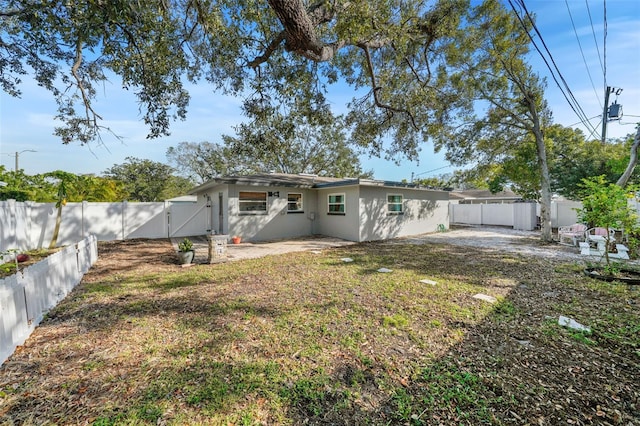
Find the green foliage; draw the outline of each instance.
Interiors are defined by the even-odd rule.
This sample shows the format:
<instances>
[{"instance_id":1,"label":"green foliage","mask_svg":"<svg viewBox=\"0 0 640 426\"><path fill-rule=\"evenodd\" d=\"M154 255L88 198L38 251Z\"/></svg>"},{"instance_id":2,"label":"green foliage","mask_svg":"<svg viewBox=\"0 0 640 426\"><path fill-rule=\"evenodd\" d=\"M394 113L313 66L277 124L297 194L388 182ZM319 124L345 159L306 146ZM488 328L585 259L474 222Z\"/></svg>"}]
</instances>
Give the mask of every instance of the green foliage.
<instances>
[{"instance_id":1,"label":"green foliage","mask_svg":"<svg viewBox=\"0 0 640 426\"><path fill-rule=\"evenodd\" d=\"M247 114L255 114L251 122L239 125L236 129L236 137L223 135L223 145L207 142L196 143L184 142L167 150L167 158L184 175L195 181L203 182L219 176L272 172L297 174L308 173L324 176L349 177L371 177L373 172L363 172L357 154L347 143L345 124L342 117L335 117L328 111L323 111L321 116L306 117L298 113L285 114L274 109L267 116L253 110Z\"/></svg>"},{"instance_id":2,"label":"green foliage","mask_svg":"<svg viewBox=\"0 0 640 426\"><path fill-rule=\"evenodd\" d=\"M412 425L428 425L433 414L440 414L444 412L450 412L459 420L460 424L470 422L476 424L491 423L492 417L489 406L497 401L497 398L490 398L480 377L470 372L460 370L452 361L444 360L423 369L416 381L424 390L421 394L422 398L408 393L403 387L395 390L392 397L393 415L396 420L405 422Z\"/></svg>"},{"instance_id":3,"label":"green foliage","mask_svg":"<svg viewBox=\"0 0 640 426\"><path fill-rule=\"evenodd\" d=\"M608 232L612 229L623 230L627 233L634 234L637 228L638 214L629 206L629 200L635 198L638 188L633 185L629 185L623 188L613 183L608 183L603 175L583 180L581 186L582 208L578 213L578 219L590 226L606 228ZM607 231L606 240L606 246L609 247L611 242ZM607 267L611 267L608 254L605 252Z\"/></svg>"},{"instance_id":4,"label":"green foliage","mask_svg":"<svg viewBox=\"0 0 640 426\"><path fill-rule=\"evenodd\" d=\"M192 241L187 238L184 238L178 245L178 247L179 251L183 252L187 252L192 250L193 249L193 245Z\"/></svg>"},{"instance_id":5,"label":"green foliage","mask_svg":"<svg viewBox=\"0 0 640 426\"><path fill-rule=\"evenodd\" d=\"M448 99L449 107L447 118L434 140L436 150L447 148L446 158L453 164L462 165L473 163L480 174L493 173L487 176L490 181L503 176L515 184L514 190L526 197L538 199L541 205L542 240L551 240L551 227L550 212L551 194L544 131L551 123L551 114L544 98L545 83L525 61L530 41L527 30L513 13L507 12L500 1L488 0L473 8L463 40L453 55L449 56L450 82L447 87L458 97Z\"/></svg>"},{"instance_id":6,"label":"green foliage","mask_svg":"<svg viewBox=\"0 0 640 426\"><path fill-rule=\"evenodd\" d=\"M374 153L396 158L403 154L416 157L422 143L448 120L447 105L466 93L446 89L451 62L465 61L458 48L476 42L474 38L484 33L467 33L466 28L477 23L468 18L469 4L464 0L393 2L374 0L363 2L248 2L243 0L171 2L152 1L131 3L123 0L107 2L59 2L54 4L22 1L3 3L1 62L5 64L0 82L5 92L18 97L21 76L29 75L51 92L58 102L58 118L64 123L56 132L64 143L88 143L98 138L101 131L107 131L93 102L101 84L113 73L121 78L120 84L137 95L143 121L149 126L149 138L169 134L170 121L185 118L189 98L185 83L205 81L224 93L245 97L244 106L250 116L258 113L267 116L272 108L293 99L309 101L295 106L295 110L304 110L311 116L330 107L325 97L328 86L341 81L358 90L361 97L351 102L347 122L354 129L353 141Z\"/></svg>"},{"instance_id":7,"label":"green foliage","mask_svg":"<svg viewBox=\"0 0 640 426\"><path fill-rule=\"evenodd\" d=\"M15 199L18 201L27 201L50 202L55 200L56 189L52 182L46 179L44 175L36 175L32 176L24 174L23 170L16 171L6 171L4 166L0 166L0 181L7 183L7 187L0 187L0 200Z\"/></svg>"},{"instance_id":8,"label":"green foliage","mask_svg":"<svg viewBox=\"0 0 640 426\"><path fill-rule=\"evenodd\" d=\"M13 199L20 201L51 202L57 202L63 198L70 202L90 201L97 202L111 202L126 199L126 194L123 183L107 178L88 175L77 175L62 171L56 171L35 175L27 175L21 170L17 172L4 170L4 167L0 166L0 180L7 183L7 187L0 187L0 200ZM61 198L60 189L67 195ZM59 184L64 181L63 189Z\"/></svg>"},{"instance_id":9,"label":"green foliage","mask_svg":"<svg viewBox=\"0 0 640 426\"><path fill-rule=\"evenodd\" d=\"M158 201L184 194L193 186L191 182L186 179L173 176L173 168L167 165L149 160L127 157L125 163L119 165L115 165L103 173L109 178L122 183L130 201L139 201L143 202Z\"/></svg>"},{"instance_id":10,"label":"green foliage","mask_svg":"<svg viewBox=\"0 0 640 426\"><path fill-rule=\"evenodd\" d=\"M169 147L166 153L167 159L182 175L195 182L203 183L216 177L235 173L233 160L230 160L231 154L222 146L218 144L204 141L199 143L191 142L181 142L175 147Z\"/></svg>"},{"instance_id":11,"label":"green foliage","mask_svg":"<svg viewBox=\"0 0 640 426\"><path fill-rule=\"evenodd\" d=\"M612 141L604 145L598 140L586 141L583 133L579 130L567 128L557 125L553 125L547 131L545 136L549 142L550 150L550 169L552 189L556 192L570 199L578 199L581 191L582 180L588 178L596 176L604 176L607 182L615 183L624 170L629 159L630 146L633 142L633 135L629 135L624 139Z\"/></svg>"},{"instance_id":12,"label":"green foliage","mask_svg":"<svg viewBox=\"0 0 640 426\"><path fill-rule=\"evenodd\" d=\"M634 186L628 186L624 188L612 183L607 182L605 176L599 176L587 179L583 179L581 187L581 199L583 207L578 213L579 220L592 226L602 227L608 229L623 229L627 232L633 232L637 227L636 223L638 218L637 214L634 209L630 207L629 200L633 198L638 189Z\"/></svg>"},{"instance_id":13,"label":"green foliage","mask_svg":"<svg viewBox=\"0 0 640 426\"><path fill-rule=\"evenodd\" d=\"M390 316L384 316L382 322L385 327L403 328L407 326L409 322L408 318L402 314L398 313Z\"/></svg>"},{"instance_id":14,"label":"green foliage","mask_svg":"<svg viewBox=\"0 0 640 426\"><path fill-rule=\"evenodd\" d=\"M327 109L321 109L310 115L307 110L314 108L309 105L299 105L305 102L294 101L289 113L274 109L267 115L260 111L251 110L246 113L252 118L252 122L239 125L236 129L237 137L223 136L228 163L237 171L243 173L258 173L268 171L293 174L304 173L316 174L322 176L347 177L369 177L373 174L362 172L359 158L347 141L346 126L343 116L336 117ZM297 110L304 112L293 112Z\"/></svg>"},{"instance_id":15,"label":"green foliage","mask_svg":"<svg viewBox=\"0 0 640 426\"><path fill-rule=\"evenodd\" d=\"M9 274L14 273L18 271L18 261L16 256L12 262L11 262L0 265L0 271L4 274ZM7 250L0 252L0 260L3 260L6 256L18 254L20 250L16 249L7 249Z\"/></svg>"},{"instance_id":16,"label":"green foliage","mask_svg":"<svg viewBox=\"0 0 640 426\"><path fill-rule=\"evenodd\" d=\"M445 175L441 175L443 176L415 179L414 179L412 183L423 187L440 189L452 187L453 186L452 177Z\"/></svg>"}]
</instances>

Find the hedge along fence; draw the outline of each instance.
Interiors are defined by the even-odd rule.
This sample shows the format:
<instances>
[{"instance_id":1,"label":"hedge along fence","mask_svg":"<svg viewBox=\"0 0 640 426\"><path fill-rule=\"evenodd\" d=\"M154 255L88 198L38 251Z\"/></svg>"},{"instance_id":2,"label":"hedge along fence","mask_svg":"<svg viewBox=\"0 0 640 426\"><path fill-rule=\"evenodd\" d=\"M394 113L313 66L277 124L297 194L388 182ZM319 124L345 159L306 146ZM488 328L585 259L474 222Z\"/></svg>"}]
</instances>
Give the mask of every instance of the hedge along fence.
<instances>
[{"instance_id":1,"label":"hedge along fence","mask_svg":"<svg viewBox=\"0 0 640 426\"><path fill-rule=\"evenodd\" d=\"M14 275L0 280L0 364L4 362L15 350L17 346L22 345L41 321L46 313L60 302L81 280L83 276L97 260L97 237L91 235L77 243L69 246L39 262L26 268Z\"/></svg>"}]
</instances>

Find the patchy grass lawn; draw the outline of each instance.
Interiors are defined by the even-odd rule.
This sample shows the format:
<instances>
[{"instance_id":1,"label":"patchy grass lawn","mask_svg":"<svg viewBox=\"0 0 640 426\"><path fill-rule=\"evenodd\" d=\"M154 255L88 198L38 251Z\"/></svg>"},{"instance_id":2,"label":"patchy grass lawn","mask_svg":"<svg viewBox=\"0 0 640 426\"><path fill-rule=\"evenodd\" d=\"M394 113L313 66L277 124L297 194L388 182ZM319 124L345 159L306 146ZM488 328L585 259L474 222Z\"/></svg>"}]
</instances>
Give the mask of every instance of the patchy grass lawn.
<instances>
[{"instance_id":1,"label":"patchy grass lawn","mask_svg":"<svg viewBox=\"0 0 640 426\"><path fill-rule=\"evenodd\" d=\"M100 244L100 259L80 286L48 316L27 342L0 370L0 424L92 424L96 425L217 424L253 425L258 424L469 424L607 424L634 425L640 418L640 299L638 289L595 281L584 276L577 265L487 252L466 247L370 243L313 253L297 253L232 263L178 268L169 242L163 240ZM572 332L557 325L558 315L569 316L591 327L592 333ZM471 297L478 292L499 298L495 305ZM437 281L435 286L418 282L423 278ZM391 273L376 272L381 267L392 269ZM355 259L350 264L340 261L344 257Z\"/></svg>"}]
</instances>

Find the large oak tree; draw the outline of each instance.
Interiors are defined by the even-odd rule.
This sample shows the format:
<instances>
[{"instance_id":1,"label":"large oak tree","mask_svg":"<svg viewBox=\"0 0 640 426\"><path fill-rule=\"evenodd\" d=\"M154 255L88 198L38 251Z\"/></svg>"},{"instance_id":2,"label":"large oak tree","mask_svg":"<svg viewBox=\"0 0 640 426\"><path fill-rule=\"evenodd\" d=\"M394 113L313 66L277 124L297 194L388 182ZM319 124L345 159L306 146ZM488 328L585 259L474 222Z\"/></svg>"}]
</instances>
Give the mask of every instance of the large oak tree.
<instances>
[{"instance_id":1,"label":"large oak tree","mask_svg":"<svg viewBox=\"0 0 640 426\"><path fill-rule=\"evenodd\" d=\"M245 98L245 108L260 114L291 98L307 98L309 113L327 106L327 86L340 81L354 88L359 95L349 104L348 123L353 129L354 140L378 156L415 158L423 141L436 136L454 155L481 140L493 139L505 145L530 136L535 142L541 194L543 239L551 239L549 214L550 186L543 134L551 119L543 97L544 85L523 59L530 43L527 33L497 0L487 0L473 9L467 0L374 0L366 1L328 0L197 0L132 2L123 0L42 1L0 0L0 83L6 92L17 95L20 76L31 71L39 83L51 90L59 102L59 118L65 123L56 131L63 141L86 143L98 137L102 121L92 102L98 86L113 72L122 79L122 85L135 91L151 138L167 134L171 119L185 117L189 99L184 82L210 81L215 89ZM491 105L476 117L478 98ZM469 125L464 132L452 132L462 122ZM444 142L452 133L467 137Z\"/></svg>"},{"instance_id":2,"label":"large oak tree","mask_svg":"<svg viewBox=\"0 0 640 426\"><path fill-rule=\"evenodd\" d=\"M393 140L387 151L415 156L418 148L439 122L431 107L447 99L441 89L446 79L446 51L454 46L469 5L465 0L366 1L234 0L225 1L201 0L132 2L123 0L40 1L1 0L0 5L0 82L7 93L18 95L20 78L31 73L41 85L51 90L59 104L59 118L63 123L56 131L65 143L75 142L88 143L99 136L103 120L93 101L101 83L114 73L122 79L122 86L135 92L151 138L168 134L171 118L185 118L189 99L185 81L209 81L215 89L245 97L247 104L259 107L279 103L282 99L312 95L317 105L325 105L326 86L341 79L365 95L350 104L350 123L356 127L359 142L380 153L386 136Z\"/></svg>"}]
</instances>

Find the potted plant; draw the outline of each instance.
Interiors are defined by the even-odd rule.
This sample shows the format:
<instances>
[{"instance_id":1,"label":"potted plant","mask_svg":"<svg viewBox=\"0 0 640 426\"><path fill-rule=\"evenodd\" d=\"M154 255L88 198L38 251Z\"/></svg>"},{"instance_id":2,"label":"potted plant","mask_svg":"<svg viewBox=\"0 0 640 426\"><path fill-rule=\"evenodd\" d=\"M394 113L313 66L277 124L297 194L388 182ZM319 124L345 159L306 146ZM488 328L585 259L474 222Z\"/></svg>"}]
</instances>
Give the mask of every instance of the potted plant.
<instances>
[{"instance_id":1,"label":"potted plant","mask_svg":"<svg viewBox=\"0 0 640 426\"><path fill-rule=\"evenodd\" d=\"M188 264L192 263L195 255L195 251L193 248L193 244L188 238L184 238L183 241L178 244L178 254L179 260L181 264Z\"/></svg>"},{"instance_id":2,"label":"potted plant","mask_svg":"<svg viewBox=\"0 0 640 426\"><path fill-rule=\"evenodd\" d=\"M239 236L233 236L231 239L233 244L240 244L241 240L241 237Z\"/></svg>"}]
</instances>

